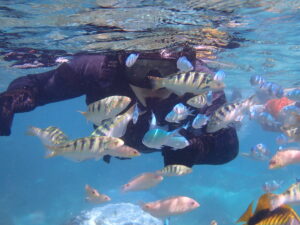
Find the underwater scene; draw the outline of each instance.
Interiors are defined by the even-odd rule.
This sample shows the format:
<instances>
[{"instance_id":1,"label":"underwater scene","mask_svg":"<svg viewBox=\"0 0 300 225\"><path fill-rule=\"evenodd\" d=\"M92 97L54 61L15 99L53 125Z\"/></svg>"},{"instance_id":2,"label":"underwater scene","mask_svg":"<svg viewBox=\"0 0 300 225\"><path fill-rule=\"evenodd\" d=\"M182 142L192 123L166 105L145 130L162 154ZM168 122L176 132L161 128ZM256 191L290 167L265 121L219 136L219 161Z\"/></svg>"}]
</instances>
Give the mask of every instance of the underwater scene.
<instances>
[{"instance_id":1,"label":"underwater scene","mask_svg":"<svg viewBox=\"0 0 300 225\"><path fill-rule=\"evenodd\" d=\"M300 46L300 1L270 0L165 0L106 0L42 1L0 0L0 194L0 225L231 225L235 224L288 225L300 225L300 81L299 68Z\"/></svg>"}]
</instances>

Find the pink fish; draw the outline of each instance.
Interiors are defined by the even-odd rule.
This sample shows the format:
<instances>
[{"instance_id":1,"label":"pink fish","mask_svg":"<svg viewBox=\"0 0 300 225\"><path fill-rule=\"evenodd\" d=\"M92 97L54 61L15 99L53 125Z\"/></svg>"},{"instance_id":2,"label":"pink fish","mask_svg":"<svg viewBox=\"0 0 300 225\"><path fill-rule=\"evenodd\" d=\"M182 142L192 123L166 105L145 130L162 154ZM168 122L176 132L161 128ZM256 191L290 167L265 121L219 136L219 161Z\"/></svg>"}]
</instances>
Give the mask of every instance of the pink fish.
<instances>
[{"instance_id":1,"label":"pink fish","mask_svg":"<svg viewBox=\"0 0 300 225\"><path fill-rule=\"evenodd\" d=\"M98 204L106 202L111 200L109 196L102 194L101 194L95 189L88 185L85 186L86 194L87 194L86 201L89 201L87 202Z\"/></svg>"},{"instance_id":2,"label":"pink fish","mask_svg":"<svg viewBox=\"0 0 300 225\"><path fill-rule=\"evenodd\" d=\"M188 212L193 210L199 207L200 205L198 202L191 198L184 196L175 196L177 197L173 197L153 202L145 203L141 205L142 209L150 214L155 217L163 219L173 215L176 215Z\"/></svg>"},{"instance_id":3,"label":"pink fish","mask_svg":"<svg viewBox=\"0 0 300 225\"><path fill-rule=\"evenodd\" d=\"M276 153L271 159L269 162L269 169L274 169L283 167L291 164L300 163L300 150L294 149L283 149L285 150L280 150L276 152Z\"/></svg>"},{"instance_id":4,"label":"pink fish","mask_svg":"<svg viewBox=\"0 0 300 225\"><path fill-rule=\"evenodd\" d=\"M131 191L136 191L148 189L155 186L163 180L163 176L159 175L155 173L144 173L134 178L130 181L127 184L123 185L122 189L124 192Z\"/></svg>"}]
</instances>

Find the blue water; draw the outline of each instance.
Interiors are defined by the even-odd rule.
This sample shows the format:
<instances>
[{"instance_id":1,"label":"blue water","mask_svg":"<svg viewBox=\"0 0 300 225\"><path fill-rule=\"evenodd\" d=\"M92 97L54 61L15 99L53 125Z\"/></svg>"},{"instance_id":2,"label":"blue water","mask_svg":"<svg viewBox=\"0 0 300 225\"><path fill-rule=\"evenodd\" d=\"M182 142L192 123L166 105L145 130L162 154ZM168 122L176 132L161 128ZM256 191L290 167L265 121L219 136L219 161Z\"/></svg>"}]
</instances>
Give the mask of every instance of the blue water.
<instances>
[{"instance_id":1,"label":"blue water","mask_svg":"<svg viewBox=\"0 0 300 225\"><path fill-rule=\"evenodd\" d=\"M123 0L107 1L71 1L60 0L55 2L43 0L41 1L0 1L1 42L0 51L4 54L22 47L41 49L61 49L70 54L82 51L97 52L108 48L119 49L123 46L126 50L138 47L153 48L151 41L152 36L191 30L200 27L212 26L228 33L238 39L240 47L232 49L220 48L216 54L217 58L208 64L215 69L222 69L227 75L225 79L226 91L234 87L242 88L244 98L254 92L249 82L250 75L260 74L270 81L277 82L285 88L299 86L299 60L300 52L299 37L300 5L299 1L229 1L225 4L220 1L127 1ZM0 194L0 225L46 225L63 224L83 210L87 210L95 207L84 201L85 194L84 187L87 183L111 197L111 203L126 202L134 203L152 201L176 195L185 195L193 198L199 202L201 206L192 212L171 218L170 225L204 225L215 219L221 225L234 224L247 207L250 202L257 199L263 192L261 186L267 180L283 180L283 185L276 193L282 192L291 185L299 175L299 164L276 170L269 170L267 161L255 161L239 156L229 164L214 166L202 165L193 167L193 173L182 177L167 178L155 188L145 191L124 194L120 192L121 186L133 177L143 172L154 171L162 168L163 160L160 153L145 154L130 160L121 160L113 159L109 165L100 160L76 163L61 157L44 159L45 151L38 138L24 135L29 126L45 127L53 125L61 128L71 139L90 135L92 127L77 111L86 109L84 96L75 99L51 104L38 108L31 112L15 115L11 137L0 137ZM241 152L248 152L253 145L262 142L274 153L278 147L274 140L279 133L265 132L256 122L246 120L238 132ZM50 67L24 70L11 67L12 62L0 60L0 92L4 91L12 80L26 74L47 71L56 67ZM300 207L296 206L295 210L300 214ZM96 26L102 26L99 33Z\"/></svg>"}]
</instances>

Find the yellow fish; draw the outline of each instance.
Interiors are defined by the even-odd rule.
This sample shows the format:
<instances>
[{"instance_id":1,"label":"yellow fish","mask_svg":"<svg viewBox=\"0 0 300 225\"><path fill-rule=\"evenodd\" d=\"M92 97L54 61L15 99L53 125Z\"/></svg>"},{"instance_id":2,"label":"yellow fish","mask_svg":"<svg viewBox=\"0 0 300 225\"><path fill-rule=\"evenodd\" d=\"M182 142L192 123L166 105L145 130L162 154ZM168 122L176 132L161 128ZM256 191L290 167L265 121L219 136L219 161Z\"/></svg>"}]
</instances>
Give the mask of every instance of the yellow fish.
<instances>
[{"instance_id":1,"label":"yellow fish","mask_svg":"<svg viewBox=\"0 0 300 225\"><path fill-rule=\"evenodd\" d=\"M254 213L252 211L253 202L249 205L245 213L238 219L237 223L242 222L247 222L243 225L299 225L300 223L300 219L296 212L289 206L287 205L283 205L279 207L272 211L270 209L270 198L274 195L270 193L266 193L261 196L258 201L257 206Z\"/></svg>"},{"instance_id":2,"label":"yellow fish","mask_svg":"<svg viewBox=\"0 0 300 225\"><path fill-rule=\"evenodd\" d=\"M118 138L102 136L97 136L95 137L90 137L80 138L70 141L65 142L62 144L54 146L45 146L51 151L46 157L48 158L60 155L72 160L77 161L81 161L94 158L98 160L105 155L109 154L109 150L118 148L124 145L124 141Z\"/></svg>"},{"instance_id":3,"label":"yellow fish","mask_svg":"<svg viewBox=\"0 0 300 225\"><path fill-rule=\"evenodd\" d=\"M59 128L52 126L50 126L44 129L38 128L39 127L30 126L27 131L27 135L37 136L42 142L43 144L48 145L53 145L60 144L68 140L68 138L63 131L62 132Z\"/></svg>"},{"instance_id":4,"label":"yellow fish","mask_svg":"<svg viewBox=\"0 0 300 225\"><path fill-rule=\"evenodd\" d=\"M196 95L201 94L210 90L215 91L220 90L224 88L224 83L213 79L213 77L209 74L198 72L190 71L192 72L181 72L170 75L165 78L156 77L148 76L152 83L154 89L166 88L178 95L181 96L186 93L192 93Z\"/></svg>"},{"instance_id":5,"label":"yellow fish","mask_svg":"<svg viewBox=\"0 0 300 225\"><path fill-rule=\"evenodd\" d=\"M86 117L86 119L90 121L99 126L102 120L108 119L114 117L121 112L128 106L131 101L130 97L124 96L110 96L105 98L88 105L88 108L87 112L79 112Z\"/></svg>"},{"instance_id":6,"label":"yellow fish","mask_svg":"<svg viewBox=\"0 0 300 225\"><path fill-rule=\"evenodd\" d=\"M157 171L156 173L163 176L180 176L188 174L192 172L192 168L188 167L184 165L179 165L175 164L173 165L169 165L165 167L161 170Z\"/></svg>"}]
</instances>

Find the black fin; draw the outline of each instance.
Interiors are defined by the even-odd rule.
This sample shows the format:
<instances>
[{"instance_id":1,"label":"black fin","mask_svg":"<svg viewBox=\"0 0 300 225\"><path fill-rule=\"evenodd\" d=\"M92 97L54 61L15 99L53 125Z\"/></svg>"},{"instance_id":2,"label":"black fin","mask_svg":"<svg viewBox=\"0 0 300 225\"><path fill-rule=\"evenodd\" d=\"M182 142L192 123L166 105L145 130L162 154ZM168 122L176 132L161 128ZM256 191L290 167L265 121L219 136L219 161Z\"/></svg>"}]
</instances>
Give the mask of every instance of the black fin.
<instances>
[{"instance_id":1,"label":"black fin","mask_svg":"<svg viewBox=\"0 0 300 225\"><path fill-rule=\"evenodd\" d=\"M111 157L110 155L104 155L103 157L103 161L107 163L110 163Z\"/></svg>"}]
</instances>

